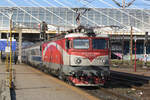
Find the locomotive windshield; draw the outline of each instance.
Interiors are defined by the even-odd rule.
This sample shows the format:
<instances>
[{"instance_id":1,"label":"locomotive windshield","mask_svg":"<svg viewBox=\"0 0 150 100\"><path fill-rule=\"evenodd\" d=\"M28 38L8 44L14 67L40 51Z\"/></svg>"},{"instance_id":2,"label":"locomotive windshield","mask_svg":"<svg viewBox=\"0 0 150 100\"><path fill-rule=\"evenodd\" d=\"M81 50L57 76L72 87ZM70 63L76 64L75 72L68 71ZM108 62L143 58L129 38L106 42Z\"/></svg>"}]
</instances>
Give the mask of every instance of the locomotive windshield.
<instances>
[{"instance_id":1,"label":"locomotive windshield","mask_svg":"<svg viewBox=\"0 0 150 100\"><path fill-rule=\"evenodd\" d=\"M107 47L107 40L103 39L93 39L92 41L92 45L93 49L106 49Z\"/></svg>"},{"instance_id":2,"label":"locomotive windshield","mask_svg":"<svg viewBox=\"0 0 150 100\"><path fill-rule=\"evenodd\" d=\"M89 39L74 39L73 42L73 47L76 49L88 49L89 47Z\"/></svg>"}]
</instances>

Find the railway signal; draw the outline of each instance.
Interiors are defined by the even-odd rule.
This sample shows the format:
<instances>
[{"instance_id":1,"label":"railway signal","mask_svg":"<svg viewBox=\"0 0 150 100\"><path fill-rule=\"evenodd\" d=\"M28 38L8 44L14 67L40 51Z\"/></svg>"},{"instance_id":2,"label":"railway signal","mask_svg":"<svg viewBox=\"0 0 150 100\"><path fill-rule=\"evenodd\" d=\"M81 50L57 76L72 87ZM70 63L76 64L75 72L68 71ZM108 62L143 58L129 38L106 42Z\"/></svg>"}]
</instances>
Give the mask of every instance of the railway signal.
<instances>
[{"instance_id":1,"label":"railway signal","mask_svg":"<svg viewBox=\"0 0 150 100\"><path fill-rule=\"evenodd\" d=\"M40 32L41 30L40 34L40 38L45 39L47 39L46 32L48 30L47 23L44 21L43 21L40 26Z\"/></svg>"}]
</instances>

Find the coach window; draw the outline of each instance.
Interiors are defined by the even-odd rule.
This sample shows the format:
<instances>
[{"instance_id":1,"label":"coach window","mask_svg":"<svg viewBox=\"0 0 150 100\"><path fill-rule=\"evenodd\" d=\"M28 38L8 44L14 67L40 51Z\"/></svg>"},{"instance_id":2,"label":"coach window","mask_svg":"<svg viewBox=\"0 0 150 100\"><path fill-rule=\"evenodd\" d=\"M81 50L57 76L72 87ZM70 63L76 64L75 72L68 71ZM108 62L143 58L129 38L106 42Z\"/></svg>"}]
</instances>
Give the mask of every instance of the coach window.
<instances>
[{"instance_id":1,"label":"coach window","mask_svg":"<svg viewBox=\"0 0 150 100\"><path fill-rule=\"evenodd\" d=\"M31 51L31 55L35 55L35 53L34 49L32 50Z\"/></svg>"}]
</instances>

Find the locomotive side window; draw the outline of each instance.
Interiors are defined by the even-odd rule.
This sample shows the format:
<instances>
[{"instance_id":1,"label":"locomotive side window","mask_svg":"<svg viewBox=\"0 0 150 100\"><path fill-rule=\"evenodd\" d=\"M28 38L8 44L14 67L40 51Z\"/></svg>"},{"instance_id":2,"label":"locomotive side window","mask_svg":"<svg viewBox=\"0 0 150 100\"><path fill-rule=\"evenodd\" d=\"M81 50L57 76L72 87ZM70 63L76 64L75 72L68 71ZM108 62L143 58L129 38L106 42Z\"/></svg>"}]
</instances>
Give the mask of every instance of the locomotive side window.
<instances>
[{"instance_id":1,"label":"locomotive side window","mask_svg":"<svg viewBox=\"0 0 150 100\"><path fill-rule=\"evenodd\" d=\"M66 40L65 43L65 48L68 49L70 48L70 40Z\"/></svg>"},{"instance_id":2,"label":"locomotive side window","mask_svg":"<svg viewBox=\"0 0 150 100\"><path fill-rule=\"evenodd\" d=\"M92 45L93 49L107 49L107 40L103 39L93 39L92 41Z\"/></svg>"},{"instance_id":3,"label":"locomotive side window","mask_svg":"<svg viewBox=\"0 0 150 100\"><path fill-rule=\"evenodd\" d=\"M89 39L74 39L73 42L73 47L76 49L88 49L89 47Z\"/></svg>"}]
</instances>

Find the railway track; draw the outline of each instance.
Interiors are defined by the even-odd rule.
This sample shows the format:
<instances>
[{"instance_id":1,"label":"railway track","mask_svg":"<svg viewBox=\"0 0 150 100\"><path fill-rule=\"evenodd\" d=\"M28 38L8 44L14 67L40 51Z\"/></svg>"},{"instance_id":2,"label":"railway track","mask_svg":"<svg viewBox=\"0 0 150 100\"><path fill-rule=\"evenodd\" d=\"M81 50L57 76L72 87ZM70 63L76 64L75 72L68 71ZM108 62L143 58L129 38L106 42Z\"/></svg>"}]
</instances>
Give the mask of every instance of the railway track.
<instances>
[{"instance_id":1,"label":"railway track","mask_svg":"<svg viewBox=\"0 0 150 100\"><path fill-rule=\"evenodd\" d=\"M112 72L111 75L111 79L114 80L120 84L124 85L125 86L129 87L134 91L136 92L137 90L139 94L138 95L140 99L141 100L149 100L150 98L150 83L149 85L150 78L148 77L137 75L130 74L118 72Z\"/></svg>"},{"instance_id":2,"label":"railway track","mask_svg":"<svg viewBox=\"0 0 150 100\"><path fill-rule=\"evenodd\" d=\"M112 72L111 75L111 81L109 82L108 83L106 87L102 87L97 89L90 89L88 90L84 89L93 95L97 96L97 97L102 99L103 100L150 100L150 88L149 79L150 81L149 77L140 76L126 73L116 72Z\"/></svg>"},{"instance_id":3,"label":"railway track","mask_svg":"<svg viewBox=\"0 0 150 100\"><path fill-rule=\"evenodd\" d=\"M102 100L141 100L139 99L135 99L135 97L131 96L121 92L119 93L118 94L118 90L121 91L127 91L130 89L128 87L120 85L120 84L115 82L114 84L114 81L111 81L106 87L94 88L89 87L91 88L89 88L85 87L81 89L83 89L89 93L101 99Z\"/></svg>"},{"instance_id":4,"label":"railway track","mask_svg":"<svg viewBox=\"0 0 150 100\"><path fill-rule=\"evenodd\" d=\"M118 78L118 80L129 82L134 83L132 84L138 85L149 84L150 80L150 77L143 76L139 75L132 74L121 72L111 71L111 79L117 78L116 79ZM139 82L139 80L140 80L140 81Z\"/></svg>"}]
</instances>

